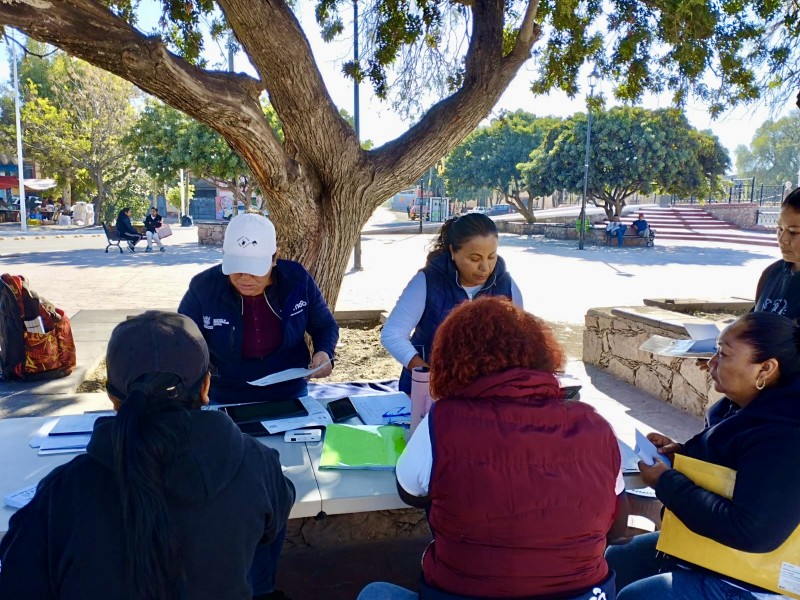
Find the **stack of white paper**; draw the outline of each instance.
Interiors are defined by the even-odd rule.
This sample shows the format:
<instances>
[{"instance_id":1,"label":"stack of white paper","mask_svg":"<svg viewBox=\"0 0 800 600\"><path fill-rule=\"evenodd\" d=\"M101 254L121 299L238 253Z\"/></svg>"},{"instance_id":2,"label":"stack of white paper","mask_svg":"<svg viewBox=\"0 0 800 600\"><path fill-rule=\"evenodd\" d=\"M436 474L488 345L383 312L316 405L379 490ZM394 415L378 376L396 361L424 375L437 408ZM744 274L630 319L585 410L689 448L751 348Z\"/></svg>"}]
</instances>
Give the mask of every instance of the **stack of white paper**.
<instances>
[{"instance_id":1,"label":"stack of white paper","mask_svg":"<svg viewBox=\"0 0 800 600\"><path fill-rule=\"evenodd\" d=\"M4 505L13 508L22 508L31 501L35 494L38 483L10 493L4 496Z\"/></svg>"},{"instance_id":2,"label":"stack of white paper","mask_svg":"<svg viewBox=\"0 0 800 600\"><path fill-rule=\"evenodd\" d=\"M366 425L385 425L389 421L383 416L388 413L397 416L397 420L410 420L411 406L411 402L409 396L402 392L395 393L355 396L351 396L350 399L357 412L362 421Z\"/></svg>"}]
</instances>

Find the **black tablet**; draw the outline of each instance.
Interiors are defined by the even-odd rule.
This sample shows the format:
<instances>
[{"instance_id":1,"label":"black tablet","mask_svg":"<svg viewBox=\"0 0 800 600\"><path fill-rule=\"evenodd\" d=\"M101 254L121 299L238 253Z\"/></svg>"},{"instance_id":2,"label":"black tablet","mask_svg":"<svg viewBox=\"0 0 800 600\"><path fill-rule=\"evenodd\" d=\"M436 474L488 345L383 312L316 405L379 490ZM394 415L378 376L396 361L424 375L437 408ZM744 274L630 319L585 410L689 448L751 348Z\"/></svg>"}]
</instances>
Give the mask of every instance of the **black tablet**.
<instances>
[{"instance_id":1,"label":"black tablet","mask_svg":"<svg viewBox=\"0 0 800 600\"><path fill-rule=\"evenodd\" d=\"M289 418L307 416L308 412L298 398L289 399L225 406L220 409L228 414L237 424L255 422L266 421Z\"/></svg>"}]
</instances>

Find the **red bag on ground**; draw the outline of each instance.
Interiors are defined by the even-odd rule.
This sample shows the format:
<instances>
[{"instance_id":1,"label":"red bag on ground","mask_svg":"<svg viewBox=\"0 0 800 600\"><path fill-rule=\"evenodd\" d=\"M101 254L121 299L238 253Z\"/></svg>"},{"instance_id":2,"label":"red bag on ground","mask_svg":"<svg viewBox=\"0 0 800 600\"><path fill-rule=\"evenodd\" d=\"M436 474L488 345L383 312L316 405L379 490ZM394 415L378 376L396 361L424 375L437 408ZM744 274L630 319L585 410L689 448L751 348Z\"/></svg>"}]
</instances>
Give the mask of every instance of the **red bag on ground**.
<instances>
[{"instance_id":1,"label":"red bag on ground","mask_svg":"<svg viewBox=\"0 0 800 600\"><path fill-rule=\"evenodd\" d=\"M76 367L76 351L70 321L63 311L30 290L24 277L4 274L0 277L2 295L6 298L2 303L2 346L0 350L0 364L4 376L22 379L40 379L59 378L69 375ZM39 333L27 331L25 322L34 322L40 317L44 332ZM9 304L12 296L16 303L16 307ZM11 313L16 308L16 315Z\"/></svg>"}]
</instances>

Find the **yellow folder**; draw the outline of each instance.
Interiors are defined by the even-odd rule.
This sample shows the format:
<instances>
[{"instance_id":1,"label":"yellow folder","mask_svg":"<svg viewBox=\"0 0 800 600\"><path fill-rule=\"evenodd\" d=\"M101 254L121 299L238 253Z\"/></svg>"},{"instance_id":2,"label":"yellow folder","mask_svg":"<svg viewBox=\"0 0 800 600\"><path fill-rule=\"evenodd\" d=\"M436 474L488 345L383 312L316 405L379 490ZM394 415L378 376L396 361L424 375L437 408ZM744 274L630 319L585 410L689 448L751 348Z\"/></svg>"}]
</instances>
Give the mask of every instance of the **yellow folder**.
<instances>
[{"instance_id":1,"label":"yellow folder","mask_svg":"<svg viewBox=\"0 0 800 600\"><path fill-rule=\"evenodd\" d=\"M662 528L657 547L662 552L729 577L755 585L768 590L794 598L800 598L800 527L777 549L768 553L749 553L733 549L691 531L670 511L666 509L662 523ZM676 454L674 468L690 478L696 485L727 498L732 498L736 477L735 470Z\"/></svg>"}]
</instances>

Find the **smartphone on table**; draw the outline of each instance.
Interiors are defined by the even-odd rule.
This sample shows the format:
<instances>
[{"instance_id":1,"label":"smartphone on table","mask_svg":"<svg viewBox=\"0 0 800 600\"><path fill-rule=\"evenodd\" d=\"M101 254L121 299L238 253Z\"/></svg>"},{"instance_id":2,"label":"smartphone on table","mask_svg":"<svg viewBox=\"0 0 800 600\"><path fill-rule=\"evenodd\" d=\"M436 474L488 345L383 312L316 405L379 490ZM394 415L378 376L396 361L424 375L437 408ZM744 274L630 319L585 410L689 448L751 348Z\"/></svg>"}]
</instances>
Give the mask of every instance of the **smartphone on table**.
<instances>
[{"instance_id":1,"label":"smartphone on table","mask_svg":"<svg viewBox=\"0 0 800 600\"><path fill-rule=\"evenodd\" d=\"M308 416L308 412L299 399L294 398L290 399L286 399L245 404L223 406L220 409L229 415L232 420L238 424L251 423L256 422L298 417Z\"/></svg>"},{"instance_id":2,"label":"smartphone on table","mask_svg":"<svg viewBox=\"0 0 800 600\"><path fill-rule=\"evenodd\" d=\"M327 409L331 416L334 423L339 423L358 416L358 412L356 410L349 397L348 397L328 402Z\"/></svg>"}]
</instances>

